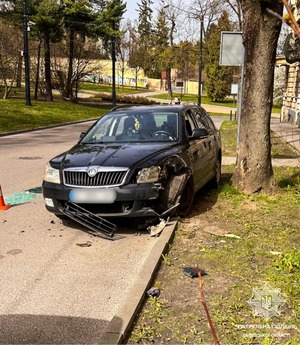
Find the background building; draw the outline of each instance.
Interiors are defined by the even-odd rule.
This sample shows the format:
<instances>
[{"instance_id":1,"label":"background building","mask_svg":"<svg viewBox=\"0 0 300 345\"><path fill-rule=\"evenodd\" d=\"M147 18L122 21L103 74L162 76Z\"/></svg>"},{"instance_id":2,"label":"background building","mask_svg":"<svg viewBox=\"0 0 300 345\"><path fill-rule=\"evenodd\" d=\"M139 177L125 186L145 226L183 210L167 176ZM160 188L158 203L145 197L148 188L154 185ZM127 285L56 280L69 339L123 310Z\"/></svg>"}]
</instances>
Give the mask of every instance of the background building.
<instances>
[{"instance_id":1,"label":"background building","mask_svg":"<svg viewBox=\"0 0 300 345\"><path fill-rule=\"evenodd\" d=\"M281 113L281 121L291 123L296 125L300 127L300 61L292 64L287 63L284 59L279 58L276 65L285 66L286 72L286 78L283 97L283 103ZM290 3L292 9L296 20L298 21L300 18L300 0L291 0Z\"/></svg>"}]
</instances>

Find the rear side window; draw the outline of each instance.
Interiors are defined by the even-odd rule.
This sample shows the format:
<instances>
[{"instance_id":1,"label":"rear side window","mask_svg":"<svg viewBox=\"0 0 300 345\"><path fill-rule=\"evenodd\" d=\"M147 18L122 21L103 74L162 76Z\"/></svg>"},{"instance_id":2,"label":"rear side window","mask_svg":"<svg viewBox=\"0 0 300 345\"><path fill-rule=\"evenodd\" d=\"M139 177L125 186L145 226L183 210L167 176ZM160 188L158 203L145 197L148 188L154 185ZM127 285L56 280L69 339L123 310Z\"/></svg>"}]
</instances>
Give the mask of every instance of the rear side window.
<instances>
[{"instance_id":1,"label":"rear side window","mask_svg":"<svg viewBox=\"0 0 300 345\"><path fill-rule=\"evenodd\" d=\"M214 130L216 129L209 115L202 109L193 109L193 112L195 116L195 118L200 129L201 128L205 128L209 131L210 130Z\"/></svg>"},{"instance_id":2,"label":"rear side window","mask_svg":"<svg viewBox=\"0 0 300 345\"><path fill-rule=\"evenodd\" d=\"M186 111L184 116L185 120L185 128L187 136L192 136L193 131L196 127L193 117L191 113L191 111L190 109Z\"/></svg>"}]
</instances>

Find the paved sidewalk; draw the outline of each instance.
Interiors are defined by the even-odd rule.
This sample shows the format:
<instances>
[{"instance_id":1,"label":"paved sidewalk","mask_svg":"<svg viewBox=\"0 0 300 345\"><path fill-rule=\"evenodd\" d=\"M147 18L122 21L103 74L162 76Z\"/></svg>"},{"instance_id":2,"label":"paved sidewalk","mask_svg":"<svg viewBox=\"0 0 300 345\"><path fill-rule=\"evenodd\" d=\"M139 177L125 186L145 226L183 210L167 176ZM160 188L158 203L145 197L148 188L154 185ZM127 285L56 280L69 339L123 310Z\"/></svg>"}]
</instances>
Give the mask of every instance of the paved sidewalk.
<instances>
[{"instance_id":1,"label":"paved sidewalk","mask_svg":"<svg viewBox=\"0 0 300 345\"><path fill-rule=\"evenodd\" d=\"M299 157L295 159L276 158L272 159L272 166L283 166L300 167L300 128L294 125L287 123L282 122L281 123L279 119L275 119L271 121L271 130L276 133L277 136L285 141L299 151ZM229 165L236 164L236 157L222 157L222 165Z\"/></svg>"},{"instance_id":2,"label":"paved sidewalk","mask_svg":"<svg viewBox=\"0 0 300 345\"><path fill-rule=\"evenodd\" d=\"M299 157L300 155L300 128L295 125L293 125L289 123L280 122L279 120L272 120L271 125L271 130L275 132L279 137L283 139L289 144L295 148L299 151Z\"/></svg>"}]
</instances>

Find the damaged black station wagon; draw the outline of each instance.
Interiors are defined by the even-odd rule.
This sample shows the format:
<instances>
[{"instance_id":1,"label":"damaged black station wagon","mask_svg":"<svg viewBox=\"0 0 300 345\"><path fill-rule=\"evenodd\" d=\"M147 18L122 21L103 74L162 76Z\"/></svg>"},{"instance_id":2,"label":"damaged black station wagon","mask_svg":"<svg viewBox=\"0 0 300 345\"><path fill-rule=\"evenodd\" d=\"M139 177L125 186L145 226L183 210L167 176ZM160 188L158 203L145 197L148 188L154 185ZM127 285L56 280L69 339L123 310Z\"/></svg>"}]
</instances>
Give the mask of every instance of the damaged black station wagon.
<instances>
[{"instance_id":1,"label":"damaged black station wagon","mask_svg":"<svg viewBox=\"0 0 300 345\"><path fill-rule=\"evenodd\" d=\"M99 119L87 132L82 135L78 143L68 151L55 157L47 164L43 185L43 194L47 210L54 213L59 217L64 216L65 205L69 202L76 204L95 215L107 219L128 217L145 221L176 214L184 217L191 209L195 193L208 182L219 183L221 172L221 142L220 135L213 122L203 108L196 105L162 105L158 106L142 106L120 107L113 110Z\"/></svg>"}]
</instances>

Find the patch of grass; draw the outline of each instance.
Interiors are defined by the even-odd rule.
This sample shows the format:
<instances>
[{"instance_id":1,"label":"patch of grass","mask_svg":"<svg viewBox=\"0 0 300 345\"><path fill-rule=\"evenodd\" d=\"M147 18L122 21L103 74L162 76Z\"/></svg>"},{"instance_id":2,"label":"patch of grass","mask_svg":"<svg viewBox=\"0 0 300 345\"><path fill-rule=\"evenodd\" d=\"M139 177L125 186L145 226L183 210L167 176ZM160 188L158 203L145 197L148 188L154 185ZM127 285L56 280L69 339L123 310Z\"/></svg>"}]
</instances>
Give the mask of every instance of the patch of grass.
<instances>
[{"instance_id":1,"label":"patch of grass","mask_svg":"<svg viewBox=\"0 0 300 345\"><path fill-rule=\"evenodd\" d=\"M86 104L86 105L60 101L50 102L36 101L32 101L32 106L26 106L24 100L12 99L0 100L0 133L8 132L18 130L30 129L69 122L72 122L100 117L112 107L109 105L104 105Z\"/></svg>"},{"instance_id":2,"label":"patch of grass","mask_svg":"<svg viewBox=\"0 0 300 345\"><path fill-rule=\"evenodd\" d=\"M279 186L278 193L270 197L261 195L247 196L240 193L231 186L230 179L234 166L228 166L223 168L222 184L217 191L208 190L197 195L194 207L190 216L180 222L171 248L162 264L156 278L160 285L161 293L159 298L164 308L164 314L159 313L160 319L159 325L153 321L156 315L149 316L145 311L150 309L150 300L146 301L144 308L136 321L133 332L138 328L144 335L137 338L129 335L128 344L138 343L199 344L213 344L213 338L202 306L199 300L199 289L198 280L189 278L183 274L183 267L197 265L207 271L208 275L204 277L204 293L211 317L214 323L220 343L228 345L249 344L295 345L300 343L299 329L300 325L300 253L299 249L300 235L299 230L300 212L299 172L297 168L274 167L275 176ZM255 316L248 301L252 299L254 287L260 289L266 282L274 289L280 289L280 295L286 302L282 307L279 315L266 320L260 315ZM156 334L149 338L145 333L150 327ZM227 237L228 232L237 237Z\"/></svg>"},{"instance_id":3,"label":"patch of grass","mask_svg":"<svg viewBox=\"0 0 300 345\"><path fill-rule=\"evenodd\" d=\"M233 156L233 158L236 154L237 136L237 122L235 121L223 121L220 128L221 135L222 141L222 152L223 156Z\"/></svg>"}]
</instances>

